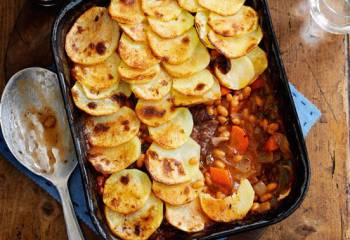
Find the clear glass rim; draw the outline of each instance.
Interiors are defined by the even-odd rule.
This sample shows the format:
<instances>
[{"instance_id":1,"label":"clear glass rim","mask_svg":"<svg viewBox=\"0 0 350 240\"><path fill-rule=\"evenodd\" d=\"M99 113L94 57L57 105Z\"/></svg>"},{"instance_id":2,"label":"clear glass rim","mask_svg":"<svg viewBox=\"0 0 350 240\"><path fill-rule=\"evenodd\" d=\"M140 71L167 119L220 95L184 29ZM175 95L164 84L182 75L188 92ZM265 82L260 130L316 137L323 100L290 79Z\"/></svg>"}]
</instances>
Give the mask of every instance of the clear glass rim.
<instances>
[{"instance_id":1,"label":"clear glass rim","mask_svg":"<svg viewBox=\"0 0 350 240\"><path fill-rule=\"evenodd\" d=\"M342 14L344 13L338 13L340 12L336 10L331 6L329 5L328 1L322 0L319 1L323 1L323 2L331 12L332 12L336 15L340 17L349 18L350 20L350 11L348 15ZM345 0L343 1L348 2L349 6L350 4L349 0Z\"/></svg>"}]
</instances>

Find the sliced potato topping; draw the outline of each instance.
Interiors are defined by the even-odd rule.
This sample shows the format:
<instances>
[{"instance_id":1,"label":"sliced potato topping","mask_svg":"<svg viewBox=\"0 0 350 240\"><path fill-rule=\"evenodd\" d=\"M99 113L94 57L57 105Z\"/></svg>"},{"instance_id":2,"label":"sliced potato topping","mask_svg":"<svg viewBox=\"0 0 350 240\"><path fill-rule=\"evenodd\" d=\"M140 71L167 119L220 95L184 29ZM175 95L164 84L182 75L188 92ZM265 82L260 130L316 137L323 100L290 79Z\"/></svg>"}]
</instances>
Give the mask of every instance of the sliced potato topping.
<instances>
[{"instance_id":1,"label":"sliced potato topping","mask_svg":"<svg viewBox=\"0 0 350 240\"><path fill-rule=\"evenodd\" d=\"M219 3L215 0L198 0L200 6L201 6L211 11L221 15L223 16L227 16L232 15L239 11L240 9L243 5L245 1L246 0L221 0Z\"/></svg>"},{"instance_id":2,"label":"sliced potato topping","mask_svg":"<svg viewBox=\"0 0 350 240\"><path fill-rule=\"evenodd\" d=\"M87 98L81 85L78 81L77 81L71 90L72 97L75 104L78 108L87 113L94 116L100 116L107 115L115 113L120 109L121 105L114 96L102 99L96 99L92 100Z\"/></svg>"},{"instance_id":3,"label":"sliced potato topping","mask_svg":"<svg viewBox=\"0 0 350 240\"><path fill-rule=\"evenodd\" d=\"M103 197L103 201L108 208L121 214L129 214L134 212L142 208L145 204L149 197L151 193L151 182L147 174L139 170L135 169L126 169L116 173L112 174L106 181L104 186Z\"/></svg>"},{"instance_id":4,"label":"sliced potato topping","mask_svg":"<svg viewBox=\"0 0 350 240\"><path fill-rule=\"evenodd\" d=\"M210 41L217 49L219 51L224 55L229 58L237 58L245 55L257 47L261 40L263 36L262 29L258 26L256 30L250 33L241 36L229 37L224 37L215 33L213 30L209 31L208 36Z\"/></svg>"},{"instance_id":5,"label":"sliced potato topping","mask_svg":"<svg viewBox=\"0 0 350 240\"><path fill-rule=\"evenodd\" d=\"M255 81L267 68L268 66L268 61L266 53L261 49L262 48L257 47L249 53L248 52L247 56L252 62L254 67L255 73L255 75L251 82Z\"/></svg>"},{"instance_id":6,"label":"sliced potato topping","mask_svg":"<svg viewBox=\"0 0 350 240\"><path fill-rule=\"evenodd\" d=\"M174 38L181 35L187 31L193 26L194 22L194 18L191 14L186 11L183 11L179 16L172 20L165 22L156 18L148 18L149 23L152 30L160 36L164 38Z\"/></svg>"},{"instance_id":7,"label":"sliced potato topping","mask_svg":"<svg viewBox=\"0 0 350 240\"><path fill-rule=\"evenodd\" d=\"M237 13L231 16L222 16L218 14L214 13L210 13L209 18L208 24L216 33L226 37L229 37L249 33L253 31L257 28L258 24L258 16L254 9L250 8L252 7L243 6Z\"/></svg>"},{"instance_id":8,"label":"sliced potato topping","mask_svg":"<svg viewBox=\"0 0 350 240\"><path fill-rule=\"evenodd\" d=\"M144 83L150 82L154 77L159 74L160 70L160 65L158 64L154 65L149 68L143 69L133 68L129 66L123 62L120 63L118 70L121 79L131 84Z\"/></svg>"},{"instance_id":9,"label":"sliced potato topping","mask_svg":"<svg viewBox=\"0 0 350 240\"><path fill-rule=\"evenodd\" d=\"M229 59L231 68L230 69L227 73L223 73L219 65L215 65L215 74L219 80L221 84L230 89L237 90L243 89L245 87L252 81L255 75L254 66L252 62L247 56L244 56L239 58L233 59Z\"/></svg>"},{"instance_id":10,"label":"sliced potato topping","mask_svg":"<svg viewBox=\"0 0 350 240\"><path fill-rule=\"evenodd\" d=\"M170 39L166 39L162 38L152 31L148 31L147 34L149 42L151 48L153 53L159 58L168 63L173 64L180 64L184 62L191 57L194 52L199 40L194 28L191 28L190 30L179 36L175 38Z\"/></svg>"},{"instance_id":11,"label":"sliced potato topping","mask_svg":"<svg viewBox=\"0 0 350 240\"><path fill-rule=\"evenodd\" d=\"M147 125L155 127L169 121L176 116L176 107L173 105L172 100L170 95L166 95L166 96L159 100L145 100L139 99L136 106L135 110L137 115L142 122Z\"/></svg>"},{"instance_id":12,"label":"sliced potato topping","mask_svg":"<svg viewBox=\"0 0 350 240\"><path fill-rule=\"evenodd\" d=\"M99 91L96 92L83 85L82 84L82 88L87 98L93 100L97 99L101 99L108 98L112 96L121 96L130 97L131 93L132 94L129 84L122 81L118 83L120 84L115 84L108 88L103 90Z\"/></svg>"},{"instance_id":13,"label":"sliced potato topping","mask_svg":"<svg viewBox=\"0 0 350 240\"><path fill-rule=\"evenodd\" d=\"M169 150L165 149L154 143L150 147L147 152L146 155L145 163L148 170L153 179L158 182L170 185L179 184L191 181L191 178L194 174L199 169L200 147L193 139L189 138L187 142L178 148ZM194 160L196 160L196 164L192 164Z\"/></svg>"},{"instance_id":14,"label":"sliced potato topping","mask_svg":"<svg viewBox=\"0 0 350 240\"><path fill-rule=\"evenodd\" d=\"M109 13L113 19L114 19L119 22L117 23L128 24L134 24L141 23L145 18L145 17L141 8L141 0L134 0L130 1L126 0L111 0L111 2L109 6Z\"/></svg>"},{"instance_id":15,"label":"sliced potato topping","mask_svg":"<svg viewBox=\"0 0 350 240\"><path fill-rule=\"evenodd\" d=\"M198 0L178 0L178 4L184 9L190 12L197 12L201 10L203 10L203 8L198 4Z\"/></svg>"},{"instance_id":16,"label":"sliced potato topping","mask_svg":"<svg viewBox=\"0 0 350 240\"><path fill-rule=\"evenodd\" d=\"M133 40L139 42L143 42L147 40L146 31L148 24L145 22L140 22L142 23L130 24L125 24L121 23L119 24L123 31Z\"/></svg>"},{"instance_id":17,"label":"sliced potato topping","mask_svg":"<svg viewBox=\"0 0 350 240\"><path fill-rule=\"evenodd\" d=\"M211 89L201 96L188 96L183 94L179 92L174 89L173 88L171 92L173 99L174 105L177 106L190 106L192 105L204 103L217 100L221 98L220 84L216 79Z\"/></svg>"},{"instance_id":18,"label":"sliced potato topping","mask_svg":"<svg viewBox=\"0 0 350 240\"><path fill-rule=\"evenodd\" d=\"M239 220L245 217L253 205L255 193L248 179L242 179L237 192L223 199L219 199L213 198L210 194L204 193L200 193L200 201L202 209L207 216L211 219L218 222L230 222L235 220Z\"/></svg>"},{"instance_id":19,"label":"sliced potato topping","mask_svg":"<svg viewBox=\"0 0 350 240\"><path fill-rule=\"evenodd\" d=\"M194 200L198 196L199 192L203 189L204 185L204 178L202 172L198 169L195 173L191 178L191 182L181 183L183 184L169 185L165 184L157 182L158 181L153 181L152 189L155 195L162 200L167 203L173 205L180 205L188 203Z\"/></svg>"},{"instance_id":20,"label":"sliced potato topping","mask_svg":"<svg viewBox=\"0 0 350 240\"><path fill-rule=\"evenodd\" d=\"M183 77L187 77L192 75L205 69L209 64L210 60L210 56L208 51L204 45L200 43L199 43L196 48L193 54L189 59L184 62L180 64L175 65L166 63L162 63L165 69L171 76L180 78Z\"/></svg>"},{"instance_id":21,"label":"sliced potato topping","mask_svg":"<svg viewBox=\"0 0 350 240\"><path fill-rule=\"evenodd\" d=\"M107 147L114 147L124 143L131 140L139 132L140 122L136 115L134 111L127 107L121 107L119 111L114 114L106 116L100 117L90 117L86 120L85 129L85 133L90 144L94 146Z\"/></svg>"},{"instance_id":22,"label":"sliced potato topping","mask_svg":"<svg viewBox=\"0 0 350 240\"><path fill-rule=\"evenodd\" d=\"M118 50L121 58L128 66L141 69L146 69L151 67L159 63L160 61L152 55L151 49L149 47L147 42L136 42L134 41L125 34L122 34L120 41Z\"/></svg>"},{"instance_id":23,"label":"sliced potato topping","mask_svg":"<svg viewBox=\"0 0 350 240\"><path fill-rule=\"evenodd\" d=\"M157 18L163 21L169 21L174 19L180 15L182 11L182 10L178 5L176 0L160 0L162 1L156 0L142 0L142 8L146 15L152 17Z\"/></svg>"},{"instance_id":24,"label":"sliced potato topping","mask_svg":"<svg viewBox=\"0 0 350 240\"><path fill-rule=\"evenodd\" d=\"M92 7L81 15L76 21L66 36L65 45L66 53L73 62L86 65L96 64L104 61L117 49L120 32L119 34L119 25L111 19L106 8L102 7Z\"/></svg>"},{"instance_id":25,"label":"sliced potato topping","mask_svg":"<svg viewBox=\"0 0 350 240\"><path fill-rule=\"evenodd\" d=\"M123 239L130 240L144 240L149 238L158 228L160 226L163 219L163 203L158 199L151 193L151 194L146 203L142 208L134 213L127 215L120 214L114 211L107 207L105 209L105 214L108 225L113 233L119 237Z\"/></svg>"},{"instance_id":26,"label":"sliced potato topping","mask_svg":"<svg viewBox=\"0 0 350 240\"><path fill-rule=\"evenodd\" d=\"M216 48L212 45L207 36L210 29L207 23L208 23L208 12L206 11L198 11L195 17L195 26L200 40L206 47L211 49L215 49Z\"/></svg>"},{"instance_id":27,"label":"sliced potato topping","mask_svg":"<svg viewBox=\"0 0 350 240\"><path fill-rule=\"evenodd\" d=\"M208 221L208 219L201 209L200 202L198 198L193 200L193 201L183 205L178 206L174 206L166 203L166 211L165 216L168 222L173 226L183 231L188 232L196 232L200 231L204 229L205 225Z\"/></svg>"},{"instance_id":28,"label":"sliced potato topping","mask_svg":"<svg viewBox=\"0 0 350 240\"><path fill-rule=\"evenodd\" d=\"M122 144L115 147L91 147L88 151L88 160L94 167L97 171L106 174L110 174L115 173L122 170L126 168L134 162L140 157L141 153L141 140L136 136L127 142Z\"/></svg>"},{"instance_id":29,"label":"sliced potato topping","mask_svg":"<svg viewBox=\"0 0 350 240\"><path fill-rule=\"evenodd\" d=\"M178 78L174 78L173 81L173 88L177 91L185 95L190 96L200 96L204 94L211 89L214 83L214 78L210 71L206 69L203 70L188 77Z\"/></svg>"},{"instance_id":30,"label":"sliced potato topping","mask_svg":"<svg viewBox=\"0 0 350 240\"><path fill-rule=\"evenodd\" d=\"M89 65L89 66L77 64L72 68L71 73L74 79L83 85L96 92L99 91L110 88L113 85L118 84L119 80L118 67L121 61L118 54L114 53L104 61L98 64L94 65Z\"/></svg>"},{"instance_id":31,"label":"sliced potato topping","mask_svg":"<svg viewBox=\"0 0 350 240\"><path fill-rule=\"evenodd\" d=\"M150 100L158 100L162 98L167 95L170 91L172 84L172 80L170 76L163 70L161 70L159 74L154 77L150 82L138 84L131 84L131 88L135 95L137 97L141 99Z\"/></svg>"},{"instance_id":32,"label":"sliced potato topping","mask_svg":"<svg viewBox=\"0 0 350 240\"><path fill-rule=\"evenodd\" d=\"M169 121L160 125L156 127L148 127L149 133L153 141L164 148L171 149L177 148L184 144L184 143L188 141L190 135L193 129L193 120L191 112L186 108L177 108L176 111L176 116Z\"/></svg>"}]
</instances>

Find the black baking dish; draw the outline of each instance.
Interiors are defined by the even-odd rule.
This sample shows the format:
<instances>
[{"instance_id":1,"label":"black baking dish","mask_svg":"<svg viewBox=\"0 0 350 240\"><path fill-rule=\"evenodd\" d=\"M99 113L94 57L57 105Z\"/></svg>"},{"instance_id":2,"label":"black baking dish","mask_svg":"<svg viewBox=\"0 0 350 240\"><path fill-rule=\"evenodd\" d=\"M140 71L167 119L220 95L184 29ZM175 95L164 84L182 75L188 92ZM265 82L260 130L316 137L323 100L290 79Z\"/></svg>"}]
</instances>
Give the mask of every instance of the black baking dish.
<instances>
[{"instance_id":1,"label":"black baking dish","mask_svg":"<svg viewBox=\"0 0 350 240\"><path fill-rule=\"evenodd\" d=\"M269 60L269 75L274 86L278 93L279 103L279 107L286 129L286 134L289 140L294 157L294 165L296 177L290 194L279 207L265 214L249 218L239 222L228 224L218 224L201 232L193 234L189 234L181 232L167 225L161 227L162 231L158 232L158 237L166 239L214 239L228 236L267 226L278 222L284 219L294 212L299 206L304 198L308 187L310 175L310 171L306 148L288 83L288 81L281 58L277 41L274 33L268 8L267 0L247 0L246 4L251 6L258 11L260 17L260 21L264 34L264 39L260 45L267 51ZM87 150L82 131L82 123L79 112L73 103L70 92L73 82L70 76L70 67L68 58L65 52L65 38L66 34L76 19L80 15L89 8L96 5L103 6L107 6L110 1L104 0L92 0L88 1L80 0L74 0L65 6L58 16L53 27L52 40L53 53L62 92L78 158L84 184L86 199L93 222L100 235L104 239L115 239L108 228L105 221L102 207L103 205L96 189L96 172L86 161Z\"/></svg>"}]
</instances>

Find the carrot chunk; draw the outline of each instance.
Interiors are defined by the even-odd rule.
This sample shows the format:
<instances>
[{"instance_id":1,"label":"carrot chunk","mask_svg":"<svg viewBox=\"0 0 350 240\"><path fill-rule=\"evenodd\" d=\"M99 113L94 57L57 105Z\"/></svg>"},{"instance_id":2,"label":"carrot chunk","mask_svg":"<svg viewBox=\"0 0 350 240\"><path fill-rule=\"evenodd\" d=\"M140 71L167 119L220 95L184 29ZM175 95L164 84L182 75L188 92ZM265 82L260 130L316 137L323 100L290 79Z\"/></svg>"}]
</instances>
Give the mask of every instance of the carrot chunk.
<instances>
[{"instance_id":1,"label":"carrot chunk","mask_svg":"<svg viewBox=\"0 0 350 240\"><path fill-rule=\"evenodd\" d=\"M231 130L231 138L230 140L232 145L240 154L244 154L247 151L249 143L249 138L244 129L238 126L233 126Z\"/></svg>"},{"instance_id":2,"label":"carrot chunk","mask_svg":"<svg viewBox=\"0 0 350 240\"><path fill-rule=\"evenodd\" d=\"M232 179L229 171L227 170L214 167L210 167L210 175L213 182L217 184L221 185L225 187L232 187Z\"/></svg>"},{"instance_id":3,"label":"carrot chunk","mask_svg":"<svg viewBox=\"0 0 350 240\"><path fill-rule=\"evenodd\" d=\"M274 136L270 136L266 142L265 145L265 150L269 152L271 152L275 151L279 149L279 146Z\"/></svg>"}]
</instances>

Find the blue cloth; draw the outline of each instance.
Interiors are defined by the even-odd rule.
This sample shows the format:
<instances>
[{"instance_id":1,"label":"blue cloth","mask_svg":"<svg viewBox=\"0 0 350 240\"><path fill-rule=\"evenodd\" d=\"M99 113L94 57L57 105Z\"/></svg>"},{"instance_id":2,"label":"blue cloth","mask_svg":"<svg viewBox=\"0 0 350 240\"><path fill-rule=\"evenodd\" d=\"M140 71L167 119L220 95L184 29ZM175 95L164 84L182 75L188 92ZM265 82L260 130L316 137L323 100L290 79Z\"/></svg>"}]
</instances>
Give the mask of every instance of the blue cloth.
<instances>
[{"instance_id":1,"label":"blue cloth","mask_svg":"<svg viewBox=\"0 0 350 240\"><path fill-rule=\"evenodd\" d=\"M303 132L304 136L306 136L310 129L316 122L320 118L321 114L320 112L312 103L296 90L294 86L290 84L291 89L293 97L297 110L300 122ZM80 171L78 166L73 173L70 179L69 186L72 199L75 210L79 218L93 230L96 231L90 218L84 197L82 180L80 176ZM6 144L3 138L2 134L0 134L0 153L3 157L9 161L24 174L45 190L54 198L60 202L58 193L55 188L51 183L44 179L32 173L20 164L11 153Z\"/></svg>"}]
</instances>

